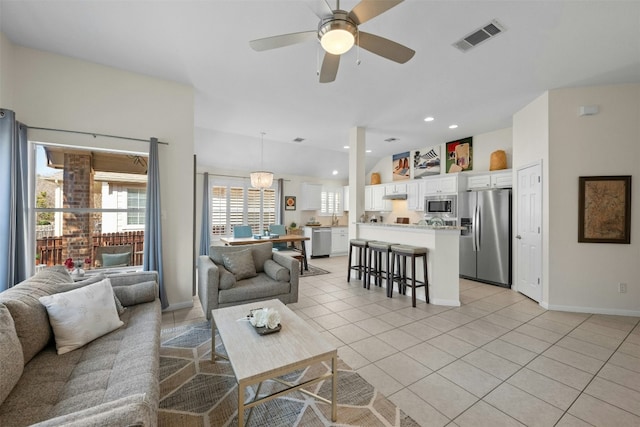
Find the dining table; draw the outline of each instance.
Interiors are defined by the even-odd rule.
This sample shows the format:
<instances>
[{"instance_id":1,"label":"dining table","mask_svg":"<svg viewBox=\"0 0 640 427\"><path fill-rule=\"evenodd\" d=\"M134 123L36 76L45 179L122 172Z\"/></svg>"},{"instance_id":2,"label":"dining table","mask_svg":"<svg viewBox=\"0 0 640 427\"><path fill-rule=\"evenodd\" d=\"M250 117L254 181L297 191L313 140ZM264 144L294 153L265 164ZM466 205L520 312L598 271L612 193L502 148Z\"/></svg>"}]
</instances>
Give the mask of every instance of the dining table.
<instances>
[{"instance_id":1,"label":"dining table","mask_svg":"<svg viewBox=\"0 0 640 427\"><path fill-rule=\"evenodd\" d=\"M291 243L300 242L301 249L300 252L302 256L302 262L305 270L308 271L307 255L305 242L311 238L300 235L286 234L288 235L268 236L260 236L260 238L252 237L245 237L241 238L233 237L221 237L220 241L226 245L230 246L247 245L267 242L278 243Z\"/></svg>"}]
</instances>

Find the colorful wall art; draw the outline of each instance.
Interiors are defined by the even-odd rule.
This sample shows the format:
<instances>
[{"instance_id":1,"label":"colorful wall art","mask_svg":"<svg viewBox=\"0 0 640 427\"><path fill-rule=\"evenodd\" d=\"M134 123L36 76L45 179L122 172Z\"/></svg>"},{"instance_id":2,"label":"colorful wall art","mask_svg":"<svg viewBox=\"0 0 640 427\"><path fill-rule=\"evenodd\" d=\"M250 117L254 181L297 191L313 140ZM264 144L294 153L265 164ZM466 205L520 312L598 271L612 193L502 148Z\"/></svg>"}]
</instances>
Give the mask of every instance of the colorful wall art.
<instances>
[{"instance_id":1,"label":"colorful wall art","mask_svg":"<svg viewBox=\"0 0 640 427\"><path fill-rule=\"evenodd\" d=\"M463 139L446 143L446 169L447 173L453 173L472 170L472 137L468 137Z\"/></svg>"},{"instance_id":2,"label":"colorful wall art","mask_svg":"<svg viewBox=\"0 0 640 427\"><path fill-rule=\"evenodd\" d=\"M440 164L441 160L440 155L441 150L440 145L436 146L414 151L413 159L414 179L417 179L426 176L440 174L441 169Z\"/></svg>"},{"instance_id":3,"label":"colorful wall art","mask_svg":"<svg viewBox=\"0 0 640 427\"><path fill-rule=\"evenodd\" d=\"M410 164L409 160L410 156L410 151L396 154L395 153L392 157L393 160L392 163L393 170L392 171L393 181L402 180L406 180L410 179Z\"/></svg>"}]
</instances>

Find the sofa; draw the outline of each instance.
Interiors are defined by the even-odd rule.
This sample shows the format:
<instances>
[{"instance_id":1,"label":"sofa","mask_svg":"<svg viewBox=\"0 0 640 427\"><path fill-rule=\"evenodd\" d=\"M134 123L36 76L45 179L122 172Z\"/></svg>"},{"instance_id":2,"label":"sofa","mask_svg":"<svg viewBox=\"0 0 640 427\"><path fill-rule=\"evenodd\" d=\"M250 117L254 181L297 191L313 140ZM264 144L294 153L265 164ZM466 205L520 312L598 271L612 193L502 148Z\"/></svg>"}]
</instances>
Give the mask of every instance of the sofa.
<instances>
[{"instance_id":1,"label":"sofa","mask_svg":"<svg viewBox=\"0 0 640 427\"><path fill-rule=\"evenodd\" d=\"M198 294L202 307L207 319L211 318L212 309L277 298L285 304L298 302L299 260L278 252L274 252L271 242L238 246L211 246L209 255L200 255L198 261Z\"/></svg>"},{"instance_id":2,"label":"sofa","mask_svg":"<svg viewBox=\"0 0 640 427\"><path fill-rule=\"evenodd\" d=\"M80 282L74 282L64 267L50 267L0 294L0 426L6 427L32 425L41 426L156 426L159 395L159 365L161 310L157 289L157 273L143 272L91 276ZM101 303L105 308L91 312L109 311L112 317L115 306L117 328L73 350L62 350L58 328L51 326L50 319L56 313L68 316L87 316L82 310L65 310L66 306L59 312L52 311L56 301L64 301L73 293L86 292L97 287L106 292L113 305ZM103 322L92 322L91 327L101 326Z\"/></svg>"}]
</instances>

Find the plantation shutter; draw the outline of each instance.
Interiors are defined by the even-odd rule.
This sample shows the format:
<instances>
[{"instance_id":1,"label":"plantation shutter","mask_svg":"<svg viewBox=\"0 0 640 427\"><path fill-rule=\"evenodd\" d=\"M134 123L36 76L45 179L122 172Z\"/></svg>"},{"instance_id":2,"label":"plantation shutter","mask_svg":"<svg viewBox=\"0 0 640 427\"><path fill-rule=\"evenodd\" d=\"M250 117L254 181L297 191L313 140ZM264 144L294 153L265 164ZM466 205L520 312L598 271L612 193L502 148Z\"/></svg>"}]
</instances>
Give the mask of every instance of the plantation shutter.
<instances>
[{"instance_id":1,"label":"plantation shutter","mask_svg":"<svg viewBox=\"0 0 640 427\"><path fill-rule=\"evenodd\" d=\"M233 227L237 225L244 225L244 187L229 187L229 205L228 216L230 229L229 230L229 234L233 234Z\"/></svg>"},{"instance_id":2,"label":"plantation shutter","mask_svg":"<svg viewBox=\"0 0 640 427\"><path fill-rule=\"evenodd\" d=\"M265 189L263 195L263 224L266 229L272 224L276 224L276 191L273 189Z\"/></svg>"},{"instance_id":3,"label":"plantation shutter","mask_svg":"<svg viewBox=\"0 0 640 427\"><path fill-rule=\"evenodd\" d=\"M216 236L226 235L227 211L227 186L212 186L211 205L211 218L212 234Z\"/></svg>"}]
</instances>

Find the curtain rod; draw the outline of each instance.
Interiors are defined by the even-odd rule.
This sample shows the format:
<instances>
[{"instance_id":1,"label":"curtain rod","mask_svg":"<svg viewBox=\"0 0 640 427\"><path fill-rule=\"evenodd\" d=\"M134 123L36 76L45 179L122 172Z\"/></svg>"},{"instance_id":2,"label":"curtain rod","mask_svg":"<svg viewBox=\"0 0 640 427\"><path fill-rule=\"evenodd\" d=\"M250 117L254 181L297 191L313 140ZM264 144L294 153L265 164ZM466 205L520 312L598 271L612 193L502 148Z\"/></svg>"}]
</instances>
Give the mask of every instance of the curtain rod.
<instances>
[{"instance_id":1,"label":"curtain rod","mask_svg":"<svg viewBox=\"0 0 640 427\"><path fill-rule=\"evenodd\" d=\"M231 175L221 174L209 173L209 176L216 176L230 178L237 178L250 179L250 177L249 176L245 176ZM196 172L196 175L204 175L204 172ZM291 180L285 179L282 180L285 182L291 182Z\"/></svg>"},{"instance_id":2,"label":"curtain rod","mask_svg":"<svg viewBox=\"0 0 640 427\"><path fill-rule=\"evenodd\" d=\"M131 140L136 141L149 142L149 139L144 139L120 136L105 134L89 132L77 131L60 129L28 126L26 127L30 129L40 130L69 133L87 135L93 136L95 138L98 136L113 138L118 139ZM158 141L159 144L168 145L170 144L168 142Z\"/></svg>"}]
</instances>

